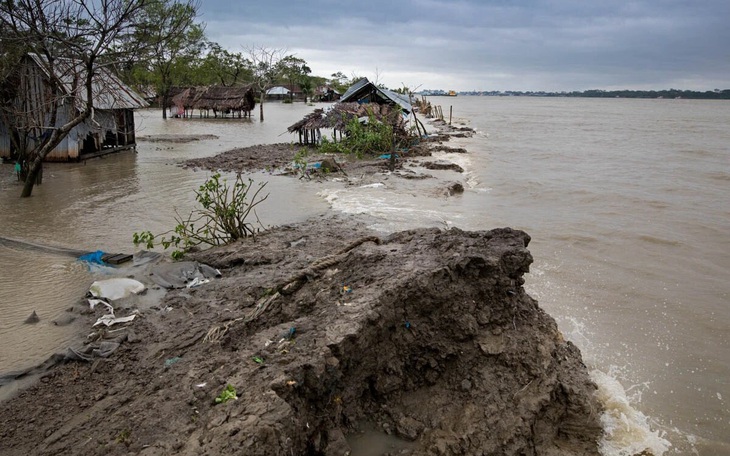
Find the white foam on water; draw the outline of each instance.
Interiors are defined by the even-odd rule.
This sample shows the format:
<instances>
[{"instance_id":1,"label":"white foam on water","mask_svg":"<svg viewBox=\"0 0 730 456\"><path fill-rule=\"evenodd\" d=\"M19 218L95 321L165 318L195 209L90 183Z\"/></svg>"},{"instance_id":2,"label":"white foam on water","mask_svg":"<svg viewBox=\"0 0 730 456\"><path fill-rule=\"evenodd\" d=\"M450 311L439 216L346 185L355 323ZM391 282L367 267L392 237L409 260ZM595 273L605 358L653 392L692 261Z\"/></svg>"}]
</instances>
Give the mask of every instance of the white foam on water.
<instances>
[{"instance_id":1,"label":"white foam on water","mask_svg":"<svg viewBox=\"0 0 730 456\"><path fill-rule=\"evenodd\" d=\"M632 456L643 451L647 451L654 456L661 456L670 449L671 443L664 438L665 434L660 431L652 430L648 417L633 407L626 391L618 380L612 376L594 368L589 374L598 387L597 396L605 409L601 419L605 434L600 443L600 452L605 456Z\"/></svg>"}]
</instances>

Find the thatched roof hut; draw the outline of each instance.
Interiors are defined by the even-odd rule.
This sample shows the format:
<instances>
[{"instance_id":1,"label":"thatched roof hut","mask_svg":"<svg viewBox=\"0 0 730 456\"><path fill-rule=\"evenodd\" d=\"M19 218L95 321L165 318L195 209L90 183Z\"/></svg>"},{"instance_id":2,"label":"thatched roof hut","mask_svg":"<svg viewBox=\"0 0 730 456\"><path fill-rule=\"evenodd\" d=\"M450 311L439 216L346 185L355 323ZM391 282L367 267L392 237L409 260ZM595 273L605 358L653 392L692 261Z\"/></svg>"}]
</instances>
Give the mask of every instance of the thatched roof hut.
<instances>
[{"instance_id":1,"label":"thatched roof hut","mask_svg":"<svg viewBox=\"0 0 730 456\"><path fill-rule=\"evenodd\" d=\"M342 137L342 132L346 132L348 124L354 119L373 119L377 121L390 124L397 130L405 134L405 121L400 108L392 105L366 104L361 104L354 102L348 103L337 103L327 110L323 109L317 109L296 123L287 128L289 133L299 133L299 143L310 144L315 144L321 136L320 129L332 129L334 137L338 131Z\"/></svg>"},{"instance_id":2,"label":"thatched roof hut","mask_svg":"<svg viewBox=\"0 0 730 456\"><path fill-rule=\"evenodd\" d=\"M219 113L223 118L229 114L240 117L245 116L249 117L256 104L255 91L252 85L229 87L220 86L194 87L186 88L172 98L172 102L177 108L177 114L186 117L191 116L194 109L198 109L201 117L209 117L210 111L217 118Z\"/></svg>"}]
</instances>

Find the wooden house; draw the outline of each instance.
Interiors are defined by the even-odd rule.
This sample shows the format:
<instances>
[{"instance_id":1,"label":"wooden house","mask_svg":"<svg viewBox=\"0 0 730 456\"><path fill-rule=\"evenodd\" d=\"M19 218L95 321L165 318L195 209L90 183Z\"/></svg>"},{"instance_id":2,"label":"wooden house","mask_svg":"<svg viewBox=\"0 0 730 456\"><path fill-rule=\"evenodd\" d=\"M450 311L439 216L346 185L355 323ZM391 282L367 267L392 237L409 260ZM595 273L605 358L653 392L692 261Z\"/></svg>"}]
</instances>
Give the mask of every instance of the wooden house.
<instances>
[{"instance_id":1,"label":"wooden house","mask_svg":"<svg viewBox=\"0 0 730 456\"><path fill-rule=\"evenodd\" d=\"M256 103L256 95L253 85L231 87L217 86L181 88L177 94L171 98L175 110L174 115L178 117L192 117L196 108L200 117L209 118L212 111L214 118L231 116L240 118L245 117L250 117Z\"/></svg>"},{"instance_id":2,"label":"wooden house","mask_svg":"<svg viewBox=\"0 0 730 456\"><path fill-rule=\"evenodd\" d=\"M60 94L51 98L48 67L44 58L32 53L24 57L11 77L12 89L5 91L0 118L0 158L14 159L18 156L17 144L37 141L53 127L65 124L85 107L87 94L81 82L85 77L81 65L69 59L55 59L55 67L62 83ZM46 157L46 161L75 161L135 147L134 109L149 106L145 100L126 85L107 68L99 67L94 70L92 93L94 110L90 116L74 128ZM50 125L53 104L57 107L55 125Z\"/></svg>"}]
</instances>

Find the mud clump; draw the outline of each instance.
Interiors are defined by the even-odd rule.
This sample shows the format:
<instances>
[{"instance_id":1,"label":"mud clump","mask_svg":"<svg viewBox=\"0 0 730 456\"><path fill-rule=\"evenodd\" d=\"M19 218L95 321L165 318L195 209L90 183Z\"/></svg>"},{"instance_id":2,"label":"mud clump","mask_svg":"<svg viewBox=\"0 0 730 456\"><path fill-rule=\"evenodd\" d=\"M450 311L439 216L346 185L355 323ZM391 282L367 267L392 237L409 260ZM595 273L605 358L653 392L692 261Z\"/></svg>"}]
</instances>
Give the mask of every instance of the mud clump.
<instances>
[{"instance_id":1,"label":"mud clump","mask_svg":"<svg viewBox=\"0 0 730 456\"><path fill-rule=\"evenodd\" d=\"M159 312L149 311L133 322L137 343L126 343L106 363L62 365L38 384L0 406L0 439L7 454L177 454L316 455L345 454L350 448L346 436L367 422L410 442L410 454L441 455L471 454L598 455L601 409L577 348L562 338L554 322L522 288L531 262L528 234L508 228L477 232L430 229L411 230L380 237L342 216L280 228L232 245L197 253L194 259L220 269L224 277L198 288L169 291ZM237 398L218 404L214 401L230 384Z\"/></svg>"}]
</instances>

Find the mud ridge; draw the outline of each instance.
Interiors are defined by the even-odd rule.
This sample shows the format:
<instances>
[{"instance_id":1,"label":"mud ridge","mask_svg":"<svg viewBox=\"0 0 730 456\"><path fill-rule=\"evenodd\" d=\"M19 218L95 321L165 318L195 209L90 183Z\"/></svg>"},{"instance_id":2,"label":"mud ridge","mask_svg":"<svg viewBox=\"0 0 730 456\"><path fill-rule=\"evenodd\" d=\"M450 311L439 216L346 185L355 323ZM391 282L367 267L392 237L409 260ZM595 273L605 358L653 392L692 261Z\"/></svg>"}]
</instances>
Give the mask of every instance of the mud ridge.
<instances>
[{"instance_id":1,"label":"mud ridge","mask_svg":"<svg viewBox=\"0 0 730 456\"><path fill-rule=\"evenodd\" d=\"M110 359L92 364L67 364L45 375L41 382L0 406L0 437L4 454L95 455L156 454L339 455L350 452L347 436L369 423L412 443L402 454L449 455L463 454L598 455L601 409L577 347L563 339L555 323L521 287L532 260L527 233L507 228L476 232L419 228L381 237L345 217L337 216L279 228L229 246L197 253L195 259L221 269L224 277L199 288L170 291L158 310L145 311L131 325L132 336ZM238 398L217 404L214 399L230 384Z\"/></svg>"}]
</instances>

